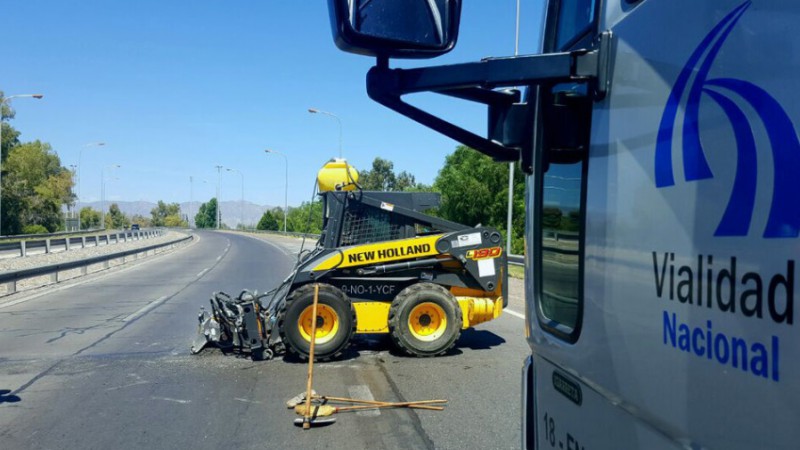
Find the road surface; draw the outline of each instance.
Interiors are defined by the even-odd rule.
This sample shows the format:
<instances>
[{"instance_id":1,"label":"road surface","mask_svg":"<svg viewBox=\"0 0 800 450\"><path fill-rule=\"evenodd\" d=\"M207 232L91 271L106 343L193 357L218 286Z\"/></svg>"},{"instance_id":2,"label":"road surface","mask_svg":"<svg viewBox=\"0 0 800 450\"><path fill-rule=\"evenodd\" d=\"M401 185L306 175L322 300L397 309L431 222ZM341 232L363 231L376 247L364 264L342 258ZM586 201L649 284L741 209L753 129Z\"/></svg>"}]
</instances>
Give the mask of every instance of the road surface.
<instances>
[{"instance_id":1,"label":"road surface","mask_svg":"<svg viewBox=\"0 0 800 450\"><path fill-rule=\"evenodd\" d=\"M295 415L283 403L305 389L307 365L285 357L262 363L226 355L213 348L193 357L187 350L196 329L196 314L213 290L236 293L243 288L267 290L283 279L292 267L299 241L280 237L254 237L231 233L199 232L194 243L182 249L115 272L79 280L77 284L55 286L23 302L0 307L0 442L3 449L147 449L379 448L519 448L520 439L520 367L528 349L523 336L523 319L511 313L462 333L455 349L443 357L420 359L398 356L386 339L358 338L341 360L315 365L315 389L322 394L394 401L447 398L450 402L443 412L401 409L339 414L336 425L305 431L292 425ZM509 308L513 312L523 312L518 279Z\"/></svg>"}]
</instances>

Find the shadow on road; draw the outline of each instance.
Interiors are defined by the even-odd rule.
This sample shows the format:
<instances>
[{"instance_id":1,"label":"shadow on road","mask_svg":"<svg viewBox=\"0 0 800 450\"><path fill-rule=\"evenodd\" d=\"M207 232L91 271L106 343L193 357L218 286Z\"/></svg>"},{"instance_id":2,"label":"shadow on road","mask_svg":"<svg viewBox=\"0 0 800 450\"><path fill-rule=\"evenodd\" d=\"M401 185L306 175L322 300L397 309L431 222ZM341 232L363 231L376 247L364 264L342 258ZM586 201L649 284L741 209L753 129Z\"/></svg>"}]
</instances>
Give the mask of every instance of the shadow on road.
<instances>
[{"instance_id":1,"label":"shadow on road","mask_svg":"<svg viewBox=\"0 0 800 450\"><path fill-rule=\"evenodd\" d=\"M466 329L468 330L463 331L455 346L456 349L461 348L468 348L474 350L487 350L500 345L506 342L506 340L500 336L490 331L484 330Z\"/></svg>"},{"instance_id":2,"label":"shadow on road","mask_svg":"<svg viewBox=\"0 0 800 450\"><path fill-rule=\"evenodd\" d=\"M5 389L0 389L0 404L7 403L16 403L21 401L20 397L11 393L12 391Z\"/></svg>"}]
</instances>

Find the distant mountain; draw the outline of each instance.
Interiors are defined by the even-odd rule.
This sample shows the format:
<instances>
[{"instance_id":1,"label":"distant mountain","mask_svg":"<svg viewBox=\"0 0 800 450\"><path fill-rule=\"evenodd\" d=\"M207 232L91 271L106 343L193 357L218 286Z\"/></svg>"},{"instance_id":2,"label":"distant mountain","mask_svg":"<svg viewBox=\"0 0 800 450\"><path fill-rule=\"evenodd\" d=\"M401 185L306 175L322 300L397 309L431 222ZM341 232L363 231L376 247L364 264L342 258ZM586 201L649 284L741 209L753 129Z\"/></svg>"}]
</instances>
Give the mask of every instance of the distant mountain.
<instances>
[{"instance_id":1,"label":"distant mountain","mask_svg":"<svg viewBox=\"0 0 800 450\"><path fill-rule=\"evenodd\" d=\"M255 226L261 218L264 212L275 207L274 206L260 205L246 201L242 202L238 201L222 201L220 210L222 223L234 229L241 221L247 226ZM111 203L116 203L122 212L130 217L137 214L146 217L151 217L151 210L155 208L158 204L152 202L144 201L116 201L112 202L106 202L106 210ZM190 202L184 202L180 203L181 213L190 218L192 223L199 208L203 202L195 201L190 206ZM87 203L82 203L81 207L90 207L96 210L100 210L101 206L100 202L91 202Z\"/></svg>"}]
</instances>

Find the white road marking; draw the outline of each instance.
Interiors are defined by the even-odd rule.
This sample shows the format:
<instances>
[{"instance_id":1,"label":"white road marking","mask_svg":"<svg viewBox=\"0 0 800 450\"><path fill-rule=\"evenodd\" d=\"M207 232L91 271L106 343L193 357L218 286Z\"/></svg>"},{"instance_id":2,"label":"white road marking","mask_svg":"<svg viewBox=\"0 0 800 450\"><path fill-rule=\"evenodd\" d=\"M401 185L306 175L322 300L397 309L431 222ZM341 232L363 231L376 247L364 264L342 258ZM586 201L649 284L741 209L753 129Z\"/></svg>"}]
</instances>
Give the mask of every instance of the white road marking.
<instances>
[{"instance_id":1,"label":"white road marking","mask_svg":"<svg viewBox=\"0 0 800 450\"><path fill-rule=\"evenodd\" d=\"M150 383L147 381L142 380L144 381L140 381L121 386L108 388L104 390L109 391L116 390L135 386Z\"/></svg>"},{"instance_id":2,"label":"white road marking","mask_svg":"<svg viewBox=\"0 0 800 450\"><path fill-rule=\"evenodd\" d=\"M241 398L234 398L234 400L242 402L247 403L261 404L263 402L257 401Z\"/></svg>"},{"instance_id":3,"label":"white road marking","mask_svg":"<svg viewBox=\"0 0 800 450\"><path fill-rule=\"evenodd\" d=\"M221 255L217 257L216 260L216 261L220 261L222 259L223 255Z\"/></svg>"},{"instance_id":4,"label":"white road marking","mask_svg":"<svg viewBox=\"0 0 800 450\"><path fill-rule=\"evenodd\" d=\"M196 275L196 278L199 278L203 276L209 269L210 268L206 268L204 269Z\"/></svg>"},{"instance_id":5,"label":"white road marking","mask_svg":"<svg viewBox=\"0 0 800 450\"><path fill-rule=\"evenodd\" d=\"M158 299L151 302L142 308L130 315L126 317L121 321L127 322L139 317L140 316L153 309L168 299L168 296L163 296Z\"/></svg>"},{"instance_id":6,"label":"white road marking","mask_svg":"<svg viewBox=\"0 0 800 450\"><path fill-rule=\"evenodd\" d=\"M356 385L354 386L348 386L348 391L351 398L357 399L375 401L374 397L369 389L367 385ZM356 411L356 415L362 416L366 416L371 417L380 416L380 409L368 409L364 410Z\"/></svg>"},{"instance_id":7,"label":"white road marking","mask_svg":"<svg viewBox=\"0 0 800 450\"><path fill-rule=\"evenodd\" d=\"M182 404L186 404L191 403L191 400L176 399L165 397L160 397L152 396L151 399L156 400L161 400L174 402Z\"/></svg>"},{"instance_id":8,"label":"white road marking","mask_svg":"<svg viewBox=\"0 0 800 450\"><path fill-rule=\"evenodd\" d=\"M503 312L519 318L524 320L525 319L525 315L515 311L508 309L503 309Z\"/></svg>"}]
</instances>

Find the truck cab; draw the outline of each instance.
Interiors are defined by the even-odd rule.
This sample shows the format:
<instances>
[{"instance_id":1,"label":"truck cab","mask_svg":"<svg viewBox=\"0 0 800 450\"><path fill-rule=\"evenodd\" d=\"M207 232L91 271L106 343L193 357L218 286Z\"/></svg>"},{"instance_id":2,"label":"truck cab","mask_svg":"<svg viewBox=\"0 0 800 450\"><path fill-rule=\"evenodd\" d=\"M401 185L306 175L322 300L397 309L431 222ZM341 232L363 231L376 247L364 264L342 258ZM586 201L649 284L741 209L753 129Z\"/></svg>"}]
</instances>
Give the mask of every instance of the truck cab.
<instances>
[{"instance_id":1,"label":"truck cab","mask_svg":"<svg viewBox=\"0 0 800 450\"><path fill-rule=\"evenodd\" d=\"M457 41L460 0L404 2L415 7L387 16L379 13L387 1L329 0L335 40L341 49L377 57L367 79L368 94L377 102L501 161L518 161L526 175L526 335L532 352L523 364L522 447L536 449L797 448L800 435L800 355L794 323L800 227L800 143L797 132L800 110L797 78L800 62L793 50L800 41L793 28L800 20L800 3L769 0L546 0L541 54L487 59L470 63L403 69L389 69L390 58L431 58L450 51ZM406 103L401 97L418 92L436 92L487 105L488 131L482 136Z\"/></svg>"}]
</instances>

